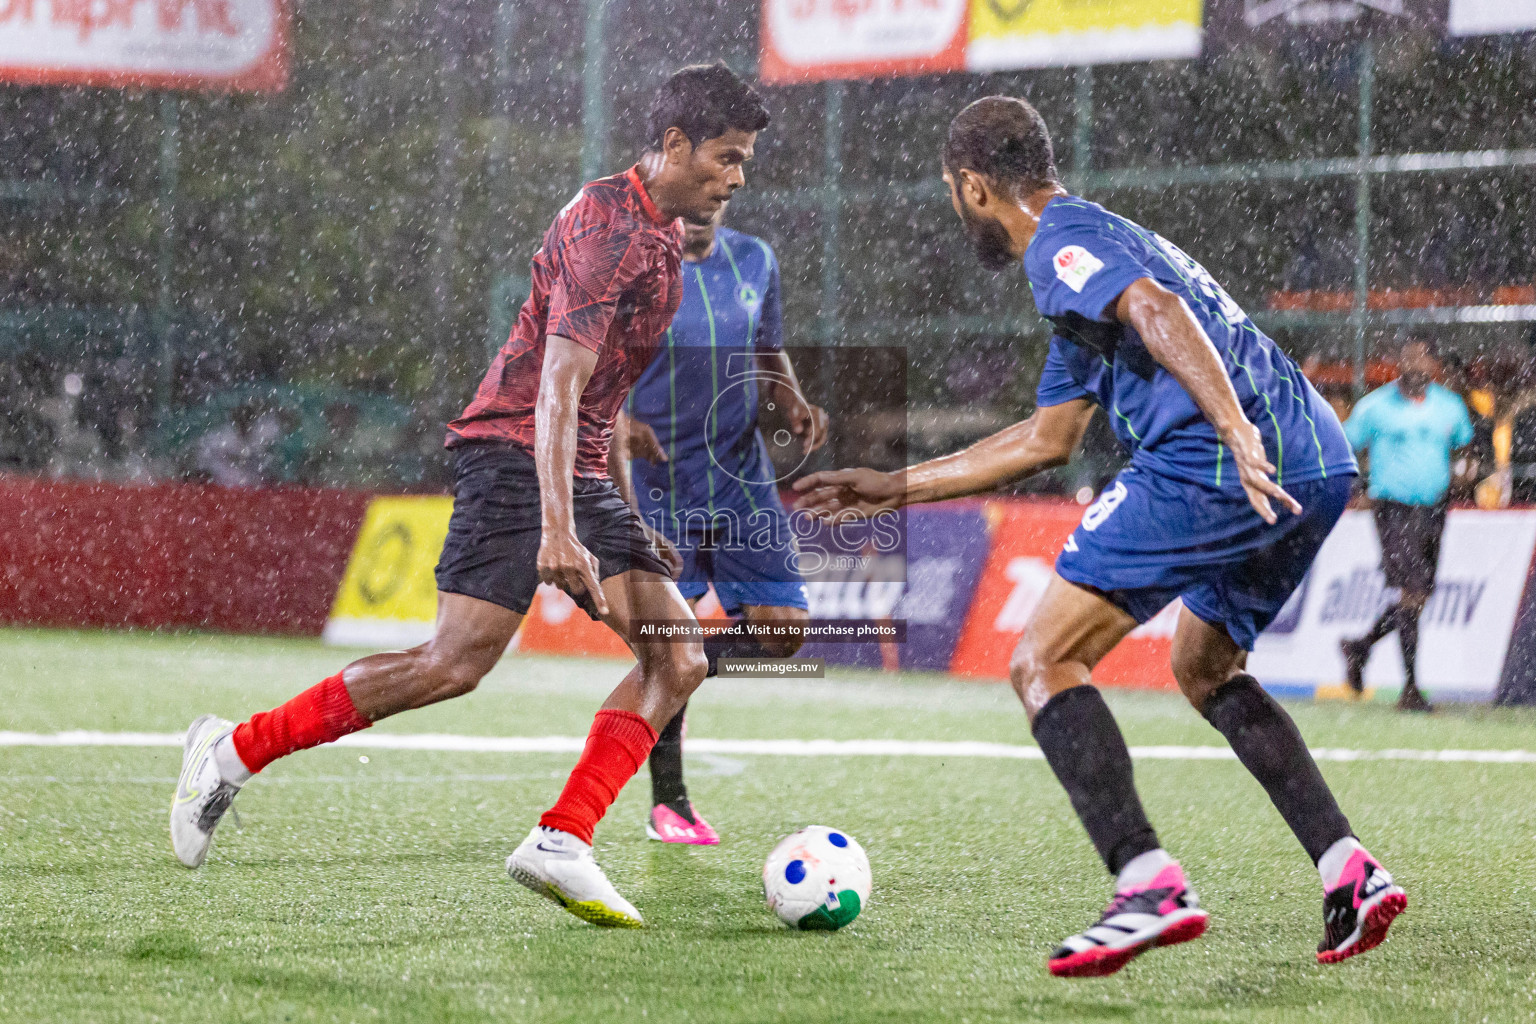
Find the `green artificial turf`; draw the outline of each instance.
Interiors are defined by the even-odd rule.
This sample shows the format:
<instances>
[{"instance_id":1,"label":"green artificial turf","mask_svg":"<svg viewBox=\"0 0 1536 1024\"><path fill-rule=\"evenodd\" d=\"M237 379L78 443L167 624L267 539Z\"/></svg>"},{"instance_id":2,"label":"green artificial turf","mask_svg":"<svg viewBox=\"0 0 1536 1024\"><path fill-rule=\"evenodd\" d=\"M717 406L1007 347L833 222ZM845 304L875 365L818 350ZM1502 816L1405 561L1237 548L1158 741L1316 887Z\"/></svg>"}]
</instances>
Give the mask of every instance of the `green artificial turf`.
<instances>
[{"instance_id":1,"label":"green artificial turf","mask_svg":"<svg viewBox=\"0 0 1536 1024\"><path fill-rule=\"evenodd\" d=\"M725 838L720 848L666 847L643 838L648 783L637 778L597 832L598 855L616 884L648 917L644 932L606 932L581 923L508 881L500 865L558 791L574 757L324 748L276 764L243 792L202 870L189 873L172 859L164 819L180 756L171 748L0 748L0 1021L445 1021L1494 1021L1536 1020L1536 764L1349 762L1322 766L1359 834L1407 887L1411 905L1382 948L1335 968L1314 964L1321 903L1316 874L1257 786L1234 761L1139 761L1136 774L1150 815L1213 914L1201 941L1148 954L1111 979L1063 982L1045 973L1044 956L1101 910L1110 885L1047 766L1039 761L873 757L697 756L688 761L695 801ZM350 655L306 642L204 636L0 631L0 731L178 731L203 710L243 718L334 672ZM851 672L818 682L710 681L692 706L690 734L722 738L888 738L1030 742L1022 713L1006 687ZM623 665L511 656L473 696L382 723L379 731L579 736ZM870 851L874 896L857 923L837 934L789 932L761 904L760 862L780 835L811 822L846 828ZM1314 747L1536 749L1536 713L1467 709L1406 719L1384 705L1289 705ZM1222 739L1173 695L1110 695L1131 744L1220 745Z\"/></svg>"}]
</instances>

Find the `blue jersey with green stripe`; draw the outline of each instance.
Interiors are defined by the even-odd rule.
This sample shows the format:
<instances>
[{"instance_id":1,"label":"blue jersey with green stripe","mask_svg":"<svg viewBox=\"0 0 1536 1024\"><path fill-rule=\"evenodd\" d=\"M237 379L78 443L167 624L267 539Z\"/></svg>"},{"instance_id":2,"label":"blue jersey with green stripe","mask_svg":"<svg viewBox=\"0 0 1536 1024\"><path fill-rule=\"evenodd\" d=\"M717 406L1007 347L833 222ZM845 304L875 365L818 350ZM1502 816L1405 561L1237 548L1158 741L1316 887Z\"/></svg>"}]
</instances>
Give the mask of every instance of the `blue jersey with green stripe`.
<instances>
[{"instance_id":1,"label":"blue jersey with green stripe","mask_svg":"<svg viewBox=\"0 0 1536 1024\"><path fill-rule=\"evenodd\" d=\"M667 520L698 510L711 515L725 507L747 516L766 502L778 509L773 469L758 433L758 375L755 354L783 348L778 265L772 249L760 238L721 227L708 258L682 263L683 299L658 355L636 383L629 401L630 414L652 427L670 460L660 465L634 462L637 494L646 513L658 507Z\"/></svg>"},{"instance_id":2,"label":"blue jersey with green stripe","mask_svg":"<svg viewBox=\"0 0 1536 1024\"><path fill-rule=\"evenodd\" d=\"M1038 388L1038 404L1046 407L1085 397L1104 408L1134 467L1177 480L1235 491L1242 489L1230 455L1189 394L1149 353L1135 329L1114 319L1114 303L1133 281L1148 277L1183 299L1214 344L1249 420L1258 426L1281 485L1358 472L1354 457L1337 417L1288 356L1260 330L1203 267L1168 240L1087 200L1068 195L1049 201L1023 260L1038 309L1056 328Z\"/></svg>"}]
</instances>

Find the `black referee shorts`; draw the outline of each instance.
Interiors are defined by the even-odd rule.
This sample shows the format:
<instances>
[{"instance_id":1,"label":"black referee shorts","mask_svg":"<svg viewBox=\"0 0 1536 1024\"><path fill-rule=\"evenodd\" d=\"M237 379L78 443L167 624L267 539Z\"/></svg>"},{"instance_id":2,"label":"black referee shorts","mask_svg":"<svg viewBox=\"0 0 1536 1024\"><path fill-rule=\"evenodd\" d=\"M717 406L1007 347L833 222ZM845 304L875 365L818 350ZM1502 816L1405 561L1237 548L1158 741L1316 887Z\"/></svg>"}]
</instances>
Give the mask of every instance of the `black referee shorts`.
<instances>
[{"instance_id":1,"label":"black referee shorts","mask_svg":"<svg viewBox=\"0 0 1536 1024\"><path fill-rule=\"evenodd\" d=\"M455 448L456 468L453 509L447 536L435 573L438 590L478 598L526 615L538 584L537 557L541 539L541 509L539 485L532 455L517 447L496 442L475 442ZM576 477L573 482L573 515L578 540L598 559L600 580L632 570L645 570L671 579L669 567L653 552L641 518L622 497L612 480ZM598 618L594 604L587 594L572 597L592 619Z\"/></svg>"},{"instance_id":2,"label":"black referee shorts","mask_svg":"<svg viewBox=\"0 0 1536 1024\"><path fill-rule=\"evenodd\" d=\"M1373 504L1373 513L1382 551L1382 568L1387 585L1409 592L1428 594L1434 587L1447 509L1445 502L1428 505L1411 505L1388 500L1376 499Z\"/></svg>"}]
</instances>

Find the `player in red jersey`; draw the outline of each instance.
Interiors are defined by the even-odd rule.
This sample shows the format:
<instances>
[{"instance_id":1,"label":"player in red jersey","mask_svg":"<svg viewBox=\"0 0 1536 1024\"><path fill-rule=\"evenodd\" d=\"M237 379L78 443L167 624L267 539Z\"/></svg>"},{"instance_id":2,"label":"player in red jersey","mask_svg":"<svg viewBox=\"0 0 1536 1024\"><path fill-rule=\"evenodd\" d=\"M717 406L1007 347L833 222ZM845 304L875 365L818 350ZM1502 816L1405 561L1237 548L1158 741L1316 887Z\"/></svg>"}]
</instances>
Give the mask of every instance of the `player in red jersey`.
<instances>
[{"instance_id":1,"label":"player in red jersey","mask_svg":"<svg viewBox=\"0 0 1536 1024\"><path fill-rule=\"evenodd\" d=\"M363 658L279 707L236 725L206 714L191 725L171 815L172 844L182 864L201 864L218 823L242 784L276 758L340 738L388 716L468 693L506 651L541 581L559 586L628 641L639 661L599 710L581 757L558 800L506 864L511 877L588 921L611 926L641 926L641 915L615 891L591 855L592 829L707 672L701 644L640 640L630 630L636 620L691 620L668 564L606 470L614 420L624 398L656 352L680 301L681 220L706 224L744 183L743 167L769 117L758 94L721 63L684 68L664 83L651 108L647 152L629 171L587 184L553 222L532 262L532 288L517 323L463 415L450 423L447 444L456 456L455 500L450 528L437 569L438 615L435 638L418 648Z\"/></svg>"}]
</instances>

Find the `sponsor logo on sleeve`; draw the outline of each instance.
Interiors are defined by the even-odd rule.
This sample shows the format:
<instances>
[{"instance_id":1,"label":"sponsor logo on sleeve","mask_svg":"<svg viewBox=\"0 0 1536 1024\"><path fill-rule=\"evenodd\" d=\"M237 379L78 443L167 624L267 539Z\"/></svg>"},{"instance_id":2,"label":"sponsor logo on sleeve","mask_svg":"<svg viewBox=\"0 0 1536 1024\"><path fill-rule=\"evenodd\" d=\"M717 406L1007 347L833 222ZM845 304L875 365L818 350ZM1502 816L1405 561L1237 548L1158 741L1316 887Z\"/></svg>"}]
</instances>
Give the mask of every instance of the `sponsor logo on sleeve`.
<instances>
[{"instance_id":1,"label":"sponsor logo on sleeve","mask_svg":"<svg viewBox=\"0 0 1536 1024\"><path fill-rule=\"evenodd\" d=\"M1103 262L1081 246L1073 245L1061 248L1052 259L1057 277L1075 292L1080 293L1093 274L1103 268Z\"/></svg>"}]
</instances>

